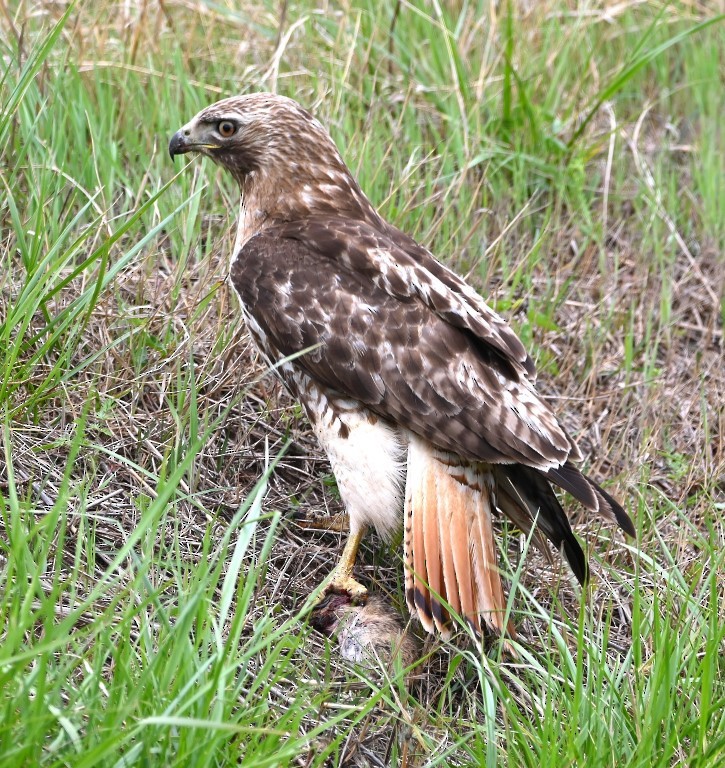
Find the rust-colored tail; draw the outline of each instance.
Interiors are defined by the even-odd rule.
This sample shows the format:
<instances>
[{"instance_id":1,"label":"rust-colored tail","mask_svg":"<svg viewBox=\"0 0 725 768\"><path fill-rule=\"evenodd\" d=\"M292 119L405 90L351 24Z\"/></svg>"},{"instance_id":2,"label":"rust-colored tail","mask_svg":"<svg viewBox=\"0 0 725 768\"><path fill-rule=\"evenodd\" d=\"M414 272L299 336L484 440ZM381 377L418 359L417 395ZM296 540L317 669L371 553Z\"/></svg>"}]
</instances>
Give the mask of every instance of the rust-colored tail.
<instances>
[{"instance_id":1,"label":"rust-colored tail","mask_svg":"<svg viewBox=\"0 0 725 768\"><path fill-rule=\"evenodd\" d=\"M452 453L438 449L420 437L412 436L409 442L405 504L406 599L411 612L416 613L427 630L450 634L451 618L443 603L466 620L475 632L483 635L487 629L500 633L504 631L506 604L497 565L497 552L492 525L492 514L497 508L522 531L531 535L533 543L551 558L548 541L567 559L577 579L583 584L587 579L587 565L584 553L571 528L570 522L551 486L552 482L572 494L588 509L617 524L628 535L635 535L634 525L622 506L594 481L583 474L569 461L557 467L539 469L519 464L488 464L466 460ZM505 628L510 637L515 637L510 621Z\"/></svg>"},{"instance_id":2,"label":"rust-colored tail","mask_svg":"<svg viewBox=\"0 0 725 768\"><path fill-rule=\"evenodd\" d=\"M506 604L498 568L492 518L494 507L494 476L485 465L468 463L453 454L437 449L421 438L411 437L408 455L405 506L405 529L406 597L411 612L418 615L424 627L432 633L435 628L445 636L451 635L451 618L442 601L463 618L479 636L491 630L501 634L504 630ZM515 635L511 622L505 627L510 637Z\"/></svg>"}]
</instances>

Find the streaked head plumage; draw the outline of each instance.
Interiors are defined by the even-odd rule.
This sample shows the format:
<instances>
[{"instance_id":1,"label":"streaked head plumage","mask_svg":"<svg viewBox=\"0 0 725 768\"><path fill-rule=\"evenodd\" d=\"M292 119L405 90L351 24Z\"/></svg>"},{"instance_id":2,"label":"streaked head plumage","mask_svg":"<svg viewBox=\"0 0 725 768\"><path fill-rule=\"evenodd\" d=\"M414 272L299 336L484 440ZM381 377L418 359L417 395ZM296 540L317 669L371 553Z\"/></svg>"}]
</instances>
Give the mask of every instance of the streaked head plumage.
<instances>
[{"instance_id":1,"label":"streaked head plumage","mask_svg":"<svg viewBox=\"0 0 725 768\"><path fill-rule=\"evenodd\" d=\"M310 215L344 213L350 217L380 223L380 219L352 176L326 128L293 99L269 93L256 93L223 99L203 109L170 138L169 150L172 159L179 154L194 152L207 156L230 172L241 188L245 207L253 222L251 231L256 231L267 222L296 220Z\"/></svg>"},{"instance_id":2,"label":"streaked head plumage","mask_svg":"<svg viewBox=\"0 0 725 768\"><path fill-rule=\"evenodd\" d=\"M289 160L291 154L319 156L320 160L339 159L339 155L327 131L311 114L292 99L269 93L255 93L226 98L204 108L172 137L169 146L170 157L190 152L199 152L225 167L241 182L250 172L277 167Z\"/></svg>"}]
</instances>

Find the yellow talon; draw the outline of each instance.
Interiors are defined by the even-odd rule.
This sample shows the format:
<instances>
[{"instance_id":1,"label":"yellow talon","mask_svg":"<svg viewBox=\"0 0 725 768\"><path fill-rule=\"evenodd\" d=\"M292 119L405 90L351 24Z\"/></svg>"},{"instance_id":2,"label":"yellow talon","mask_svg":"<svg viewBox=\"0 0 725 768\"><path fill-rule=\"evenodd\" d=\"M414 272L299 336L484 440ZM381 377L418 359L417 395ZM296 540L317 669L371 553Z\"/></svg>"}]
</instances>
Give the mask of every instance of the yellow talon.
<instances>
[{"instance_id":1,"label":"yellow talon","mask_svg":"<svg viewBox=\"0 0 725 768\"><path fill-rule=\"evenodd\" d=\"M332 591L336 591L348 593L353 599L355 603L362 598L367 596L367 588L351 576L345 576L334 572L332 581L327 588L326 592Z\"/></svg>"},{"instance_id":2,"label":"yellow talon","mask_svg":"<svg viewBox=\"0 0 725 768\"><path fill-rule=\"evenodd\" d=\"M329 592L347 592L355 601L367 597L367 589L353 577L353 571L358 550L366 528L360 528L349 536L339 561L333 572L331 581L321 596L320 600Z\"/></svg>"}]
</instances>

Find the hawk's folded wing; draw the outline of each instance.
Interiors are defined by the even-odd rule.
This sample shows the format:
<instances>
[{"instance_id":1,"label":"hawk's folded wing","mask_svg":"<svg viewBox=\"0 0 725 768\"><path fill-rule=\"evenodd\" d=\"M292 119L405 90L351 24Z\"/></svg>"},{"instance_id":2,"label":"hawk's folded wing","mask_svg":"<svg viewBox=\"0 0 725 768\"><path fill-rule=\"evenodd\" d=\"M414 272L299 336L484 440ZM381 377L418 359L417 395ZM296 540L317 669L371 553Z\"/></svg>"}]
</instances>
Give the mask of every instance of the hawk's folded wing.
<instances>
[{"instance_id":1,"label":"hawk's folded wing","mask_svg":"<svg viewBox=\"0 0 725 768\"><path fill-rule=\"evenodd\" d=\"M294 225L275 227L250 239L235 262L232 277L242 299L271 344L284 356L313 348L295 361L314 379L367 405L370 409L424 437L437 446L470 459L494 463L520 463L546 471L564 464L575 448L546 405L539 400L527 379L528 359L515 334L478 298L486 314L477 314L466 299L414 261L404 250L373 232L338 230L328 222L312 232L308 221L295 230Z\"/></svg>"}]
</instances>

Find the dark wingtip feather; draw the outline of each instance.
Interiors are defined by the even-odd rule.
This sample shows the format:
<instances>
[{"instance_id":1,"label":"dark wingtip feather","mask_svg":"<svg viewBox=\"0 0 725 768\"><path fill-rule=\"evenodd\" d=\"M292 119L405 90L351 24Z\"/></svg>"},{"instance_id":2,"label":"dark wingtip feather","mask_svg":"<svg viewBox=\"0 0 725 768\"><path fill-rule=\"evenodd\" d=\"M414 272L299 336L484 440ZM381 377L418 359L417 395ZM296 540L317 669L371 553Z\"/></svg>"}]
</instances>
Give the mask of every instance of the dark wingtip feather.
<instances>
[{"instance_id":1,"label":"dark wingtip feather","mask_svg":"<svg viewBox=\"0 0 725 768\"><path fill-rule=\"evenodd\" d=\"M635 531L632 521L619 503L596 483L583 475L572 463L568 462L562 466L544 472L520 465L496 465L494 469L497 479L498 506L516 525L527 527L527 520L536 521L538 528L565 557L580 585L588 581L588 567L586 557L579 542L573 532L568 518L551 487L551 481L570 493L586 507L617 523L626 534L634 537Z\"/></svg>"},{"instance_id":2,"label":"dark wingtip feather","mask_svg":"<svg viewBox=\"0 0 725 768\"><path fill-rule=\"evenodd\" d=\"M546 472L546 476L554 483L570 493L586 507L617 523L620 528L628 535L635 536L636 532L632 520L619 503L594 481L582 473L572 463L568 462L560 467L551 469Z\"/></svg>"},{"instance_id":3,"label":"dark wingtip feather","mask_svg":"<svg viewBox=\"0 0 725 768\"><path fill-rule=\"evenodd\" d=\"M609 508L611 514L624 533L632 537L636 537L636 530L633 521L618 501L594 481L587 477L587 481L596 491L600 498L600 502L604 502Z\"/></svg>"},{"instance_id":4,"label":"dark wingtip feather","mask_svg":"<svg viewBox=\"0 0 725 768\"><path fill-rule=\"evenodd\" d=\"M546 476L554 483L571 494L586 507L594 511L598 511L600 507L596 492L587 479L572 463L568 462L561 466L550 469L546 472Z\"/></svg>"},{"instance_id":5,"label":"dark wingtip feather","mask_svg":"<svg viewBox=\"0 0 725 768\"><path fill-rule=\"evenodd\" d=\"M588 581L589 575L589 571L586 557L578 541L571 531L570 531L563 541L563 548L564 554L578 582L583 585Z\"/></svg>"},{"instance_id":6,"label":"dark wingtip feather","mask_svg":"<svg viewBox=\"0 0 725 768\"><path fill-rule=\"evenodd\" d=\"M526 518L532 521L536 520L537 526L559 552L563 553L579 583L584 584L588 577L588 568L585 554L573 532L568 518L552 489L548 480L537 470L519 465L500 465L495 468L497 479L497 488L501 509L518 525L525 524ZM518 508L524 517L516 513Z\"/></svg>"}]
</instances>

